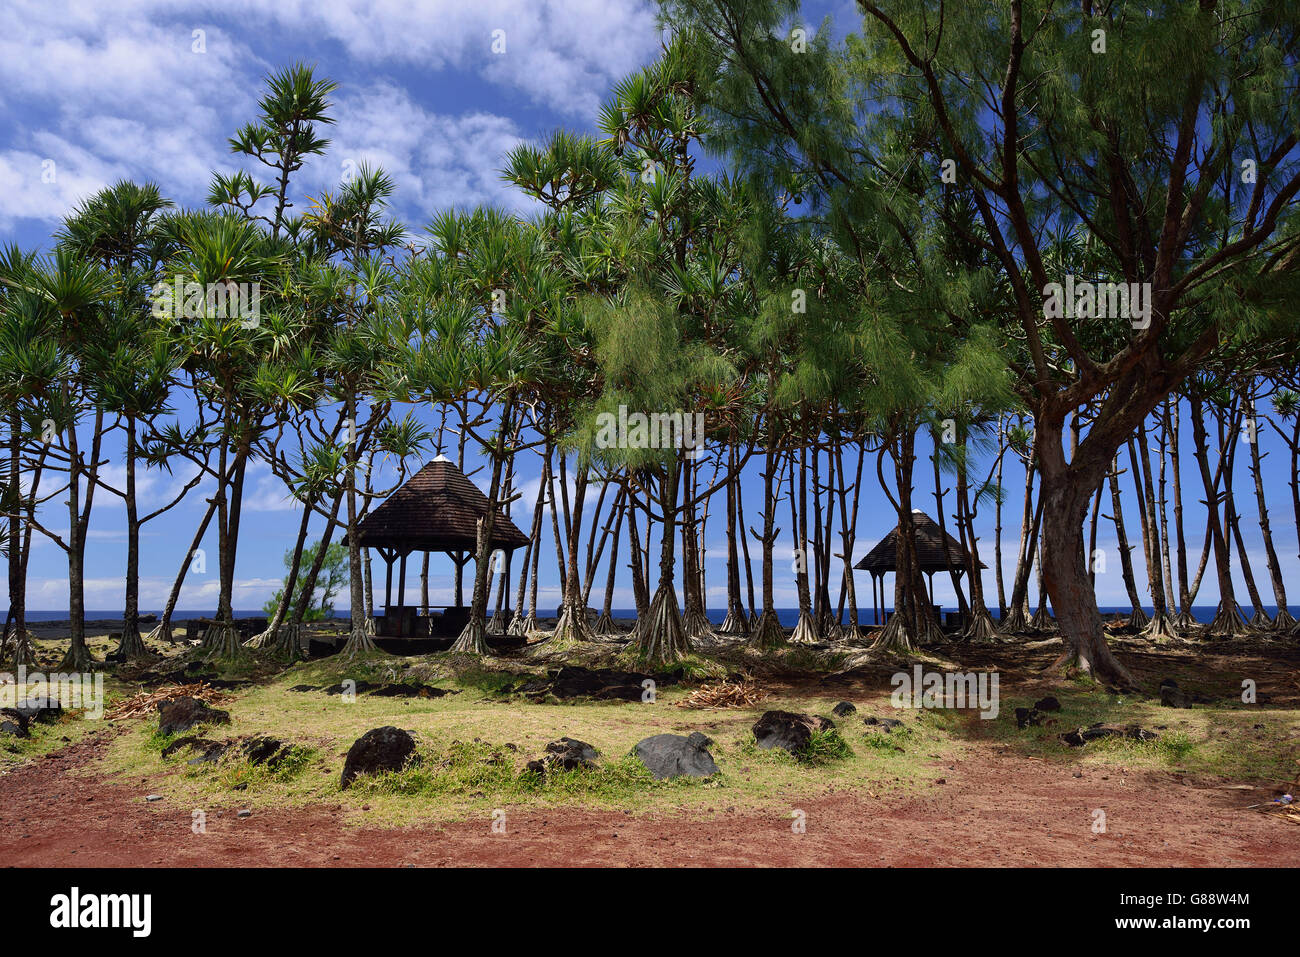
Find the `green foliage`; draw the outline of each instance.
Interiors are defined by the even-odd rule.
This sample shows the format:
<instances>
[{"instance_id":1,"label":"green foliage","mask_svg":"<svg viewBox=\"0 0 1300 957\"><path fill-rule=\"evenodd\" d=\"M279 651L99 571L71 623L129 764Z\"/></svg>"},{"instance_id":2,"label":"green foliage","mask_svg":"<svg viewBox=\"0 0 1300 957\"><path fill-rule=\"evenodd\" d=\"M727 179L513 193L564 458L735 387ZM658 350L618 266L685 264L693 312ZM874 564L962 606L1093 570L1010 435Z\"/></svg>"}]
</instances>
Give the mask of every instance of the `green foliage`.
<instances>
[{"instance_id":1,"label":"green foliage","mask_svg":"<svg viewBox=\"0 0 1300 957\"><path fill-rule=\"evenodd\" d=\"M311 600L307 604L303 620L309 622L328 620L333 617L335 598L348 584L348 558L347 549L339 543L330 543L326 548ZM298 574L299 592L294 598L294 604L302 600L306 585L304 572L314 564L321 546L321 540L304 547L300 557ZM273 617L283 600L288 581L288 574L285 580L263 607L268 617ZM294 557L293 549L288 549L284 556L285 567L291 570Z\"/></svg>"}]
</instances>

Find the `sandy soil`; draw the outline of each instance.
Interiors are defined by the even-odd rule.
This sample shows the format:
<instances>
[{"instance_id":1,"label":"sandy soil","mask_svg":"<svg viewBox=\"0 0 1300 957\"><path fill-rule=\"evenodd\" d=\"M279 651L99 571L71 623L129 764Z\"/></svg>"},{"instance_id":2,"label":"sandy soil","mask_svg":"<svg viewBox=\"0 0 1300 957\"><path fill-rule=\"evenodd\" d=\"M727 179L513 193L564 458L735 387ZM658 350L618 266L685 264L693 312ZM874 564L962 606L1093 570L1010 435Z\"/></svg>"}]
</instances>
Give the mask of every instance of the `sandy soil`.
<instances>
[{"instance_id":1,"label":"sandy soil","mask_svg":"<svg viewBox=\"0 0 1300 957\"><path fill-rule=\"evenodd\" d=\"M1300 866L1300 827L1245 806L1272 798L1269 791L1187 780L1174 773L1065 766L1001 754L996 744L981 744L964 760L934 769L937 786L921 796L874 799L859 794L820 795L760 813L714 808L712 814L655 814L640 816L578 808L506 811L506 833L493 834L490 820L400 829L347 826L333 807L265 810L239 820L239 804L207 809L206 834L193 834L191 810L143 800L147 791L73 772L93 762L107 740L103 736L82 741L0 776L0 861L11 866L720 866L944 866L948 865L1197 866ZM1107 833L1092 833L1095 809L1106 811ZM805 813L806 832L793 833L791 813L797 808Z\"/></svg>"}]
</instances>

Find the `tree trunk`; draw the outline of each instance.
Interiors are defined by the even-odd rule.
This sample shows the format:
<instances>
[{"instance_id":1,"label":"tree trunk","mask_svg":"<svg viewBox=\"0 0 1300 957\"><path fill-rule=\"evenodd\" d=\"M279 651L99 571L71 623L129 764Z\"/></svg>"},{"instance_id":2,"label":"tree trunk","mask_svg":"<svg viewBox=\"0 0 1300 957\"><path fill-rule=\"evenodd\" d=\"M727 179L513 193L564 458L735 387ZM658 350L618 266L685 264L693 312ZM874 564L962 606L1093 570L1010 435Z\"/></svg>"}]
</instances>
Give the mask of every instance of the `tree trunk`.
<instances>
[{"instance_id":1,"label":"tree trunk","mask_svg":"<svg viewBox=\"0 0 1300 957\"><path fill-rule=\"evenodd\" d=\"M1062 661L1102 681L1131 688L1136 682L1115 657L1105 641L1101 617L1090 582L1084 552L1083 523L1089 500L1105 475L1114 455L1101 456L1105 441L1099 441L1088 454L1077 455L1068 467L1065 463L1061 427L1040 420L1036 424L1043 539L1041 561L1046 591L1050 596L1066 651Z\"/></svg>"},{"instance_id":2,"label":"tree trunk","mask_svg":"<svg viewBox=\"0 0 1300 957\"><path fill-rule=\"evenodd\" d=\"M684 627L674 587L674 561L675 523L677 508L678 463L674 460L665 471L660 483L661 512L663 519L658 586L651 602L647 619L638 625L635 646L640 659L656 665L668 665L691 652L691 644Z\"/></svg>"},{"instance_id":3,"label":"tree trunk","mask_svg":"<svg viewBox=\"0 0 1300 957\"><path fill-rule=\"evenodd\" d=\"M139 628L139 545L140 529L136 488L137 440L136 436L137 424L134 416L126 415L126 446L125 505L127 529L127 562L125 580L125 604L122 637L113 657L125 660L136 660L152 656L141 638Z\"/></svg>"}]
</instances>

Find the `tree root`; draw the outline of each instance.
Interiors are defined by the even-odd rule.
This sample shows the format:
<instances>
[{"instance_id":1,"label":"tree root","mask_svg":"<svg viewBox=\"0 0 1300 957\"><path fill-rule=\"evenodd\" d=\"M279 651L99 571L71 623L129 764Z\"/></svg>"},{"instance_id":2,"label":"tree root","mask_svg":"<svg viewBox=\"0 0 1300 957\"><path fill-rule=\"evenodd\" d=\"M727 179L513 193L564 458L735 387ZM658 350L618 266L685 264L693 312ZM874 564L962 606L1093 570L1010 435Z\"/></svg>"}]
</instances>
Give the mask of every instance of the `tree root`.
<instances>
[{"instance_id":1,"label":"tree root","mask_svg":"<svg viewBox=\"0 0 1300 957\"><path fill-rule=\"evenodd\" d=\"M1153 615L1142 632L1143 637L1156 643L1167 643L1173 641L1180 641L1181 637L1175 619L1165 613Z\"/></svg>"},{"instance_id":2,"label":"tree root","mask_svg":"<svg viewBox=\"0 0 1300 957\"><path fill-rule=\"evenodd\" d=\"M245 653L238 628L229 620L218 620L208 627L203 639L204 657L223 661L234 661L242 657Z\"/></svg>"},{"instance_id":3,"label":"tree root","mask_svg":"<svg viewBox=\"0 0 1300 957\"><path fill-rule=\"evenodd\" d=\"M747 642L749 647L764 650L776 648L786 643L786 635L774 611L763 611L751 628Z\"/></svg>"},{"instance_id":4,"label":"tree root","mask_svg":"<svg viewBox=\"0 0 1300 957\"><path fill-rule=\"evenodd\" d=\"M1300 624L1289 612L1287 608L1284 606L1279 608L1271 624L1271 628L1274 632L1285 635L1295 630Z\"/></svg>"},{"instance_id":5,"label":"tree root","mask_svg":"<svg viewBox=\"0 0 1300 957\"><path fill-rule=\"evenodd\" d=\"M580 605L566 602L561 607L561 613L554 631L535 650L540 653L549 654L568 649L585 642L591 642L594 637L587 623L586 616L586 609Z\"/></svg>"},{"instance_id":6,"label":"tree root","mask_svg":"<svg viewBox=\"0 0 1300 957\"><path fill-rule=\"evenodd\" d=\"M451 652L463 653L484 656L490 654L490 649L486 641L486 624L483 619L471 616L459 635L450 647Z\"/></svg>"},{"instance_id":7,"label":"tree root","mask_svg":"<svg viewBox=\"0 0 1300 957\"><path fill-rule=\"evenodd\" d=\"M851 623L842 628L841 634L839 639L840 643L858 646L864 646L870 643L869 639L862 631L858 625Z\"/></svg>"},{"instance_id":8,"label":"tree root","mask_svg":"<svg viewBox=\"0 0 1300 957\"><path fill-rule=\"evenodd\" d=\"M679 608L675 591L671 585L660 585L653 597L646 621L638 620L636 646L642 659L654 664L669 665L690 653L692 649Z\"/></svg>"},{"instance_id":9,"label":"tree root","mask_svg":"<svg viewBox=\"0 0 1300 957\"><path fill-rule=\"evenodd\" d=\"M717 640L717 635L705 612L701 608L689 612L684 616L683 625L686 634L689 639L712 642Z\"/></svg>"},{"instance_id":10,"label":"tree root","mask_svg":"<svg viewBox=\"0 0 1300 957\"><path fill-rule=\"evenodd\" d=\"M914 653L917 649L917 644L914 638L907 629L902 615L895 613L890 616L888 621L871 646L872 650L886 652L894 652L908 654Z\"/></svg>"},{"instance_id":11,"label":"tree root","mask_svg":"<svg viewBox=\"0 0 1300 957\"><path fill-rule=\"evenodd\" d=\"M717 633L723 635L745 635L749 630L745 615L742 609L731 607L723 621L716 629Z\"/></svg>"},{"instance_id":12,"label":"tree root","mask_svg":"<svg viewBox=\"0 0 1300 957\"><path fill-rule=\"evenodd\" d=\"M130 661L136 661L149 659L157 657L145 644L138 630L123 632L117 648L110 654L110 658L117 660Z\"/></svg>"},{"instance_id":13,"label":"tree root","mask_svg":"<svg viewBox=\"0 0 1300 957\"><path fill-rule=\"evenodd\" d=\"M365 624L373 625L373 619L367 618L365 623L359 626L355 624L351 628L348 639L341 652L341 656L345 659L353 659L367 656L377 653L379 650L372 637L373 633Z\"/></svg>"},{"instance_id":14,"label":"tree root","mask_svg":"<svg viewBox=\"0 0 1300 957\"><path fill-rule=\"evenodd\" d=\"M1252 616L1247 623L1248 627L1252 630L1262 632L1271 632L1273 629L1272 619L1261 609L1255 610Z\"/></svg>"},{"instance_id":15,"label":"tree root","mask_svg":"<svg viewBox=\"0 0 1300 957\"><path fill-rule=\"evenodd\" d=\"M291 663L303 659L301 636L302 632L300 624L290 623L280 627L277 632L276 640L268 646L274 654L281 658L285 658Z\"/></svg>"},{"instance_id":16,"label":"tree root","mask_svg":"<svg viewBox=\"0 0 1300 957\"><path fill-rule=\"evenodd\" d=\"M999 622L999 631L1003 633L1022 633L1032 630L1024 605L1012 608Z\"/></svg>"},{"instance_id":17,"label":"tree root","mask_svg":"<svg viewBox=\"0 0 1300 957\"><path fill-rule=\"evenodd\" d=\"M1236 602L1221 600L1212 621L1204 628L1203 635L1208 638L1233 638L1247 634L1250 630Z\"/></svg>"},{"instance_id":18,"label":"tree root","mask_svg":"<svg viewBox=\"0 0 1300 957\"><path fill-rule=\"evenodd\" d=\"M15 639L13 659L14 666L27 665L34 663L34 652L30 634L24 629L15 633Z\"/></svg>"},{"instance_id":19,"label":"tree root","mask_svg":"<svg viewBox=\"0 0 1300 957\"><path fill-rule=\"evenodd\" d=\"M968 626L962 633L962 638L971 642L995 642L999 640L998 628L987 608L982 606L972 609L971 617Z\"/></svg>"},{"instance_id":20,"label":"tree root","mask_svg":"<svg viewBox=\"0 0 1300 957\"><path fill-rule=\"evenodd\" d=\"M817 632L815 623L810 613L801 609L796 625L790 637L791 642L797 644L804 644L819 643L821 639Z\"/></svg>"}]
</instances>

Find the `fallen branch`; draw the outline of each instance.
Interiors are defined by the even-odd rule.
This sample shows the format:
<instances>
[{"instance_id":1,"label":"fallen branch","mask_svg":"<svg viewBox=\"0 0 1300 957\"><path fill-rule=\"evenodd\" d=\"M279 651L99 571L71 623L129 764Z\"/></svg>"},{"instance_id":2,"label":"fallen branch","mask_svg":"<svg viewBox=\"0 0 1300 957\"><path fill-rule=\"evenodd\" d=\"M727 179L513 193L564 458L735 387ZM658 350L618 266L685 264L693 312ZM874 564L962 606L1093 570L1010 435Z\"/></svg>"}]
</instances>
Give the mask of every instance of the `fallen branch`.
<instances>
[{"instance_id":1,"label":"fallen branch","mask_svg":"<svg viewBox=\"0 0 1300 957\"><path fill-rule=\"evenodd\" d=\"M213 705L230 697L225 691L209 686L204 680L192 684L167 686L151 692L140 692L108 711L105 716L109 720L152 715L156 712L158 704L183 697L192 697Z\"/></svg>"}]
</instances>

